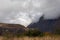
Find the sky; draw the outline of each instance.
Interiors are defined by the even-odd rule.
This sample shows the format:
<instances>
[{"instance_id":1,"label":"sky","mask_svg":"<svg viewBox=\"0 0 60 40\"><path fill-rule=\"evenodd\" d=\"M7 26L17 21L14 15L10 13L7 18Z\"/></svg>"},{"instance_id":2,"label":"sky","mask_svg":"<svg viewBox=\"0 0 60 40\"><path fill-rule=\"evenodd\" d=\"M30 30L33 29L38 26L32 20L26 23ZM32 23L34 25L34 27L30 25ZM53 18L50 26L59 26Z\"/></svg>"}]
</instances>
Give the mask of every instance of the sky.
<instances>
[{"instance_id":1,"label":"sky","mask_svg":"<svg viewBox=\"0 0 60 40\"><path fill-rule=\"evenodd\" d=\"M29 24L38 22L40 17L44 15L44 19L56 19L60 17L60 0L0 0L0 23L5 23L18 24L24 25L26 28Z\"/></svg>"}]
</instances>

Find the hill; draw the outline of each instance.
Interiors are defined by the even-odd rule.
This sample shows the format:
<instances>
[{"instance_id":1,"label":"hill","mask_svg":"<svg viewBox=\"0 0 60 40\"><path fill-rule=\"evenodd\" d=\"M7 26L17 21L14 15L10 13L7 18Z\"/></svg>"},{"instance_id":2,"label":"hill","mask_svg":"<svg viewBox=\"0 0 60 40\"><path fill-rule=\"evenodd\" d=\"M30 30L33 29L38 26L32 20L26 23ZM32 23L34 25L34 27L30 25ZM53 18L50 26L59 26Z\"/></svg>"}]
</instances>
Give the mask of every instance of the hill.
<instances>
[{"instance_id":1,"label":"hill","mask_svg":"<svg viewBox=\"0 0 60 40\"><path fill-rule=\"evenodd\" d=\"M24 25L16 24L12 24L0 23L0 34L4 33L5 32L17 33L23 33L28 29L23 26Z\"/></svg>"}]
</instances>

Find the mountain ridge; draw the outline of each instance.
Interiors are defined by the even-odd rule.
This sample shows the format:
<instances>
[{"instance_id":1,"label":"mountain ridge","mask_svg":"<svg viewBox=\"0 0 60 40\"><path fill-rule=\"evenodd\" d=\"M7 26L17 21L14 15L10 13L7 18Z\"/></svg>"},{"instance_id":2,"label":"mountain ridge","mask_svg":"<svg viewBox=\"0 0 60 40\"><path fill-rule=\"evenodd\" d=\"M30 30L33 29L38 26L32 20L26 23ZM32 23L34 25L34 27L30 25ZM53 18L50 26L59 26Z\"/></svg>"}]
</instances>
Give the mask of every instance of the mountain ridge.
<instances>
[{"instance_id":1,"label":"mountain ridge","mask_svg":"<svg viewBox=\"0 0 60 40\"><path fill-rule=\"evenodd\" d=\"M55 28L59 29L58 28L60 29L60 18L56 19L49 19L47 20L42 17L41 17L39 21L39 22L29 25L28 28L36 28L43 32L53 32L57 29Z\"/></svg>"}]
</instances>

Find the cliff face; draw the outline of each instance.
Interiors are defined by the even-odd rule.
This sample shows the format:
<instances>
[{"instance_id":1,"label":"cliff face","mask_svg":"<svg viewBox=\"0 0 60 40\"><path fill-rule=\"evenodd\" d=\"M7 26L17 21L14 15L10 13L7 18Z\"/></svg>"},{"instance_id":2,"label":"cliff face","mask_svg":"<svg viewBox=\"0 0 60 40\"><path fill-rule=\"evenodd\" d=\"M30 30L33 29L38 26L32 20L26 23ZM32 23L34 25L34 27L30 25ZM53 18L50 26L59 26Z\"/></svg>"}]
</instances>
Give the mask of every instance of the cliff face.
<instances>
[{"instance_id":1,"label":"cliff face","mask_svg":"<svg viewBox=\"0 0 60 40\"><path fill-rule=\"evenodd\" d=\"M44 20L42 16L39 21L39 22L29 25L28 28L37 28L41 31L46 32L53 32L57 29L55 28L59 28L60 30L60 18L56 19L54 19Z\"/></svg>"},{"instance_id":2,"label":"cliff face","mask_svg":"<svg viewBox=\"0 0 60 40\"><path fill-rule=\"evenodd\" d=\"M54 25L55 29L60 31L60 19L57 21L56 21Z\"/></svg>"}]
</instances>

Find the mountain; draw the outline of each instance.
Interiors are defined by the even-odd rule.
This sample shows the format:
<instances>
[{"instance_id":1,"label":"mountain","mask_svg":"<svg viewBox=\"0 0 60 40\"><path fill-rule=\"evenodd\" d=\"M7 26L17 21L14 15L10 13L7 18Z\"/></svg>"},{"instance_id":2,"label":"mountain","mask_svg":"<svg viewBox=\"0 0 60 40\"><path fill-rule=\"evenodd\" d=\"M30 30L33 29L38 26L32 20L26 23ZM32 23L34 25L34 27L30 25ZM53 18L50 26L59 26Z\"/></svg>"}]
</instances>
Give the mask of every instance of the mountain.
<instances>
[{"instance_id":1,"label":"mountain","mask_svg":"<svg viewBox=\"0 0 60 40\"><path fill-rule=\"evenodd\" d=\"M4 23L0 23L0 27L11 28L22 28L20 27L26 28L22 25L18 24L10 24Z\"/></svg>"},{"instance_id":2,"label":"mountain","mask_svg":"<svg viewBox=\"0 0 60 40\"><path fill-rule=\"evenodd\" d=\"M42 16L39 21L39 22L32 24L29 25L28 28L36 28L43 32L53 32L57 29L59 28L60 30L60 18L56 19L49 19L45 20Z\"/></svg>"},{"instance_id":3,"label":"mountain","mask_svg":"<svg viewBox=\"0 0 60 40\"><path fill-rule=\"evenodd\" d=\"M24 25L16 24L12 24L0 23L0 33L5 32L3 31L8 31L12 33L16 33L16 32L20 33L24 33L26 31L31 28L34 28L39 30L43 32L53 32L57 29L60 29L60 18L56 19L51 19L45 20L42 16L39 21L39 22L32 24L31 24L27 27L22 26Z\"/></svg>"},{"instance_id":4,"label":"mountain","mask_svg":"<svg viewBox=\"0 0 60 40\"><path fill-rule=\"evenodd\" d=\"M5 32L10 32L15 34L16 33L23 33L28 29L22 25L18 24L12 24L0 23L0 34L4 33Z\"/></svg>"}]
</instances>

